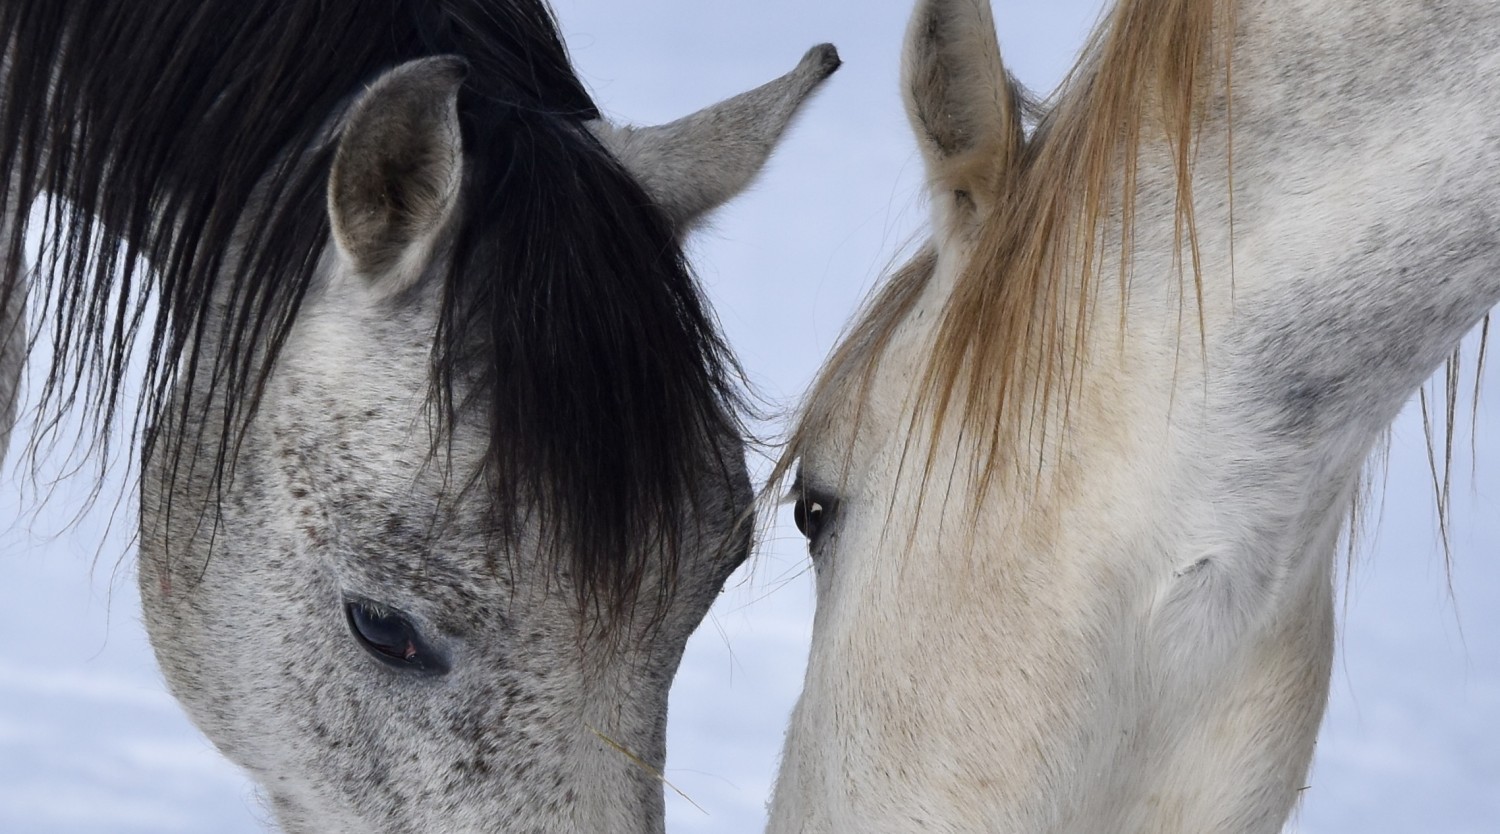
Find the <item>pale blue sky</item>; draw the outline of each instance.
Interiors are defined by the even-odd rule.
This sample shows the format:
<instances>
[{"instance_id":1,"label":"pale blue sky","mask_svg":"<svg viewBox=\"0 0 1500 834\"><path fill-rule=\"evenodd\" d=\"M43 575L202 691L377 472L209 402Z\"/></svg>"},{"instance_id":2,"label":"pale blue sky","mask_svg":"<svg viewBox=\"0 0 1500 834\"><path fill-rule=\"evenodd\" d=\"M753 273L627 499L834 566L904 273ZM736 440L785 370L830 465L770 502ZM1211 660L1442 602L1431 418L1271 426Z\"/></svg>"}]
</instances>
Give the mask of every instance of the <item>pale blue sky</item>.
<instances>
[{"instance_id":1,"label":"pale blue sky","mask_svg":"<svg viewBox=\"0 0 1500 834\"><path fill-rule=\"evenodd\" d=\"M835 41L847 64L813 104L754 191L725 211L692 244L695 261L735 347L763 392L788 404L801 390L872 281L921 231L920 169L897 98L896 70L908 3L889 0L772 0L752 4L699 0L557 0L573 55L602 104L621 119L644 123L669 119L784 72L814 42ZM0 832L11 834L124 834L261 831L266 817L247 782L196 733L162 689L141 629L129 558L127 521L106 532L107 512L97 512L68 530L84 483L64 484L46 505L20 514L14 472L0 476L0 519L21 518L0 536L0 631L8 640L0 661ZM1409 411L1395 431L1382 524L1353 572L1330 713L1302 813L1290 830L1314 834L1455 834L1500 831L1500 453L1500 438L1480 431L1478 481L1463 471L1455 482L1454 598L1448 597L1434 530L1419 422ZM805 555L788 518L782 518L755 561L737 576L691 645L673 696L667 777L704 811L669 793L669 832L759 832L787 714L800 687L813 601ZM1093 0L1001 0L995 4L1007 59L1028 85L1047 90L1064 73L1097 9ZM1480 406L1481 427L1500 428L1500 415Z\"/></svg>"}]
</instances>

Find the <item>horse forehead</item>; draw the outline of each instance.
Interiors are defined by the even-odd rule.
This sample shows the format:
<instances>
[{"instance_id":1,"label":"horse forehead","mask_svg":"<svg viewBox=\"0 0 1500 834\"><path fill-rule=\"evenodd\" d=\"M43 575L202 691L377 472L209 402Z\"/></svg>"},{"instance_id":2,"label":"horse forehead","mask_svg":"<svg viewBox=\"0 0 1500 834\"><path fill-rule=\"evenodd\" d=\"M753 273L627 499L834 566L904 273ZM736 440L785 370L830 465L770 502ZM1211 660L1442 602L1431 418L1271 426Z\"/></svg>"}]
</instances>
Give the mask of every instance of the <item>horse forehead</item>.
<instances>
[{"instance_id":1,"label":"horse forehead","mask_svg":"<svg viewBox=\"0 0 1500 834\"><path fill-rule=\"evenodd\" d=\"M956 277L966 264L967 248L956 244L951 247L938 247L939 253L912 308L891 326L890 338L874 361L873 375L868 386L860 383L866 359L853 360L837 384L819 386L812 396L829 399L813 404L819 412L835 415L858 415L858 419L836 419L823 422L803 450L803 470L816 486L830 488L854 475L848 468L875 465L879 447L904 446L908 438L915 440L919 436L907 432L919 387L930 360L936 328L945 311ZM878 311L870 310L866 315L875 316ZM821 483L834 478L836 483Z\"/></svg>"},{"instance_id":2,"label":"horse forehead","mask_svg":"<svg viewBox=\"0 0 1500 834\"><path fill-rule=\"evenodd\" d=\"M351 364L407 377L424 372L430 364L441 299L440 281L428 281L393 298L372 291L365 277L349 273L325 256L327 286L309 303L296 324L292 342L301 350L293 354L304 368L329 371L356 370Z\"/></svg>"},{"instance_id":3,"label":"horse forehead","mask_svg":"<svg viewBox=\"0 0 1500 834\"><path fill-rule=\"evenodd\" d=\"M426 427L422 417L431 378L433 344L437 318L435 298L418 297L409 304L377 299L352 284L359 278L333 273L326 289L310 300L296 324L278 363L270 394L277 424L295 424L310 437L326 439L332 433L346 440L360 439L366 445L385 437L391 445L416 445L413 430Z\"/></svg>"},{"instance_id":4,"label":"horse forehead","mask_svg":"<svg viewBox=\"0 0 1500 834\"><path fill-rule=\"evenodd\" d=\"M426 549L437 539L454 536L454 530L477 530L488 508L482 487L462 488L483 457L486 439L483 429L465 419L455 419L440 438L435 435L430 405L431 355L435 315L426 303L395 307L334 288L313 303L298 325L273 379L266 407L279 471L294 499L311 501L341 517L345 531L380 541L394 551L413 552Z\"/></svg>"},{"instance_id":5,"label":"horse forehead","mask_svg":"<svg viewBox=\"0 0 1500 834\"><path fill-rule=\"evenodd\" d=\"M301 437L276 451L283 488L273 493L275 515L289 519L299 540L309 543L318 560L346 591L412 611L420 611L450 632L484 631L507 621L517 578L531 575L510 570L515 564L533 559L534 544L525 540L514 542L512 552L501 553L495 539L492 499L482 486L449 476L441 455L430 457L428 445L381 441L380 446L345 441L336 430L328 439Z\"/></svg>"}]
</instances>

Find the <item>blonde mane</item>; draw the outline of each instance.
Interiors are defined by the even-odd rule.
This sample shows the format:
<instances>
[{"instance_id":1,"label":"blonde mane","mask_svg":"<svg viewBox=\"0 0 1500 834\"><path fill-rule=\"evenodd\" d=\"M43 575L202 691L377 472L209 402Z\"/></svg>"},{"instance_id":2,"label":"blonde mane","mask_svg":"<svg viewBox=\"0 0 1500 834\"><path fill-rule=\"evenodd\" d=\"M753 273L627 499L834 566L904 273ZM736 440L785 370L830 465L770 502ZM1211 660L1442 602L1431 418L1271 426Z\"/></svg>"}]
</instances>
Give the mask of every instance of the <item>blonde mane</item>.
<instances>
[{"instance_id":1,"label":"blonde mane","mask_svg":"<svg viewBox=\"0 0 1500 834\"><path fill-rule=\"evenodd\" d=\"M1229 0L1122 0L1094 32L1036 128L1001 176L999 199L982 223L973 253L943 311L932 353L918 383L918 416L931 417L932 447L952 417L958 431L982 444L975 471L981 493L1038 413L1065 402L1076 381L1089 329L1091 300L1105 271L1097 245L1106 222L1114 217L1122 244L1119 274L1123 286L1130 256L1138 159L1145 142L1165 140L1176 171L1176 241L1191 254L1179 271L1201 289L1191 188L1195 132L1210 101L1229 87L1229 33L1233 32L1234 3ZM929 247L894 274L855 321L812 386L779 470L782 474L851 399L858 413L884 350L934 273L936 258ZM1010 108L1018 120L1024 107Z\"/></svg>"},{"instance_id":2,"label":"blonde mane","mask_svg":"<svg viewBox=\"0 0 1500 834\"><path fill-rule=\"evenodd\" d=\"M1002 155L999 200L983 220L972 254L942 312L932 352L919 379L913 424L930 417L925 479L941 434L949 428L978 441L971 509L976 510L997 473L1032 474L1040 461L1014 451L1034 439L1027 434L1050 412L1065 416L1082 374L1096 288L1107 272L1098 244L1106 231L1118 234L1120 294L1125 296L1133 235L1137 173L1144 144L1163 141L1175 174L1174 239L1179 281L1190 282L1201 334L1203 282L1192 193L1197 133L1208 106L1220 100L1229 123L1235 0L1120 0L1091 34L1072 69L1048 102L1012 101L1012 117L1042 114L1021 148ZM852 419L857 431L879 361L936 271L936 253L930 244L893 273L853 322L812 384L770 483L783 483L798 461L834 421ZM1443 551L1449 553L1448 509L1460 375L1460 348L1446 361L1441 392L1419 391ZM1479 378L1485 362L1489 321L1485 316L1478 350L1472 404L1477 410ZM1233 147L1231 130L1222 169L1233 223ZM1361 507L1351 507L1348 545L1352 555Z\"/></svg>"}]
</instances>

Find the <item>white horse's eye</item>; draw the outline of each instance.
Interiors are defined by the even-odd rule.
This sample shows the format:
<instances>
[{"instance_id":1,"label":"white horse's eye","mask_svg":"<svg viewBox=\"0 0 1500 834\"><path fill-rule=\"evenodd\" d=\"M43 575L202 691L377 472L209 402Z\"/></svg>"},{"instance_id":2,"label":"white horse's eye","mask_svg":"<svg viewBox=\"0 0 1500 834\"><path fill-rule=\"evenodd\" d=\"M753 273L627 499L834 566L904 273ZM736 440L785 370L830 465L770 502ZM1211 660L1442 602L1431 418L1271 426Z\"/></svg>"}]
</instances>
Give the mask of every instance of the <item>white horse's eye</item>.
<instances>
[{"instance_id":1,"label":"white horse's eye","mask_svg":"<svg viewBox=\"0 0 1500 834\"><path fill-rule=\"evenodd\" d=\"M821 529L825 514L825 504L810 497L805 496L798 499L794 507L794 522L799 530L809 542L815 541Z\"/></svg>"},{"instance_id":2,"label":"white horse's eye","mask_svg":"<svg viewBox=\"0 0 1500 834\"><path fill-rule=\"evenodd\" d=\"M350 599L345 604L346 616L352 633L364 649L375 658L392 667L434 675L445 673L449 669L446 660L427 645L410 619L399 611L361 599Z\"/></svg>"}]
</instances>

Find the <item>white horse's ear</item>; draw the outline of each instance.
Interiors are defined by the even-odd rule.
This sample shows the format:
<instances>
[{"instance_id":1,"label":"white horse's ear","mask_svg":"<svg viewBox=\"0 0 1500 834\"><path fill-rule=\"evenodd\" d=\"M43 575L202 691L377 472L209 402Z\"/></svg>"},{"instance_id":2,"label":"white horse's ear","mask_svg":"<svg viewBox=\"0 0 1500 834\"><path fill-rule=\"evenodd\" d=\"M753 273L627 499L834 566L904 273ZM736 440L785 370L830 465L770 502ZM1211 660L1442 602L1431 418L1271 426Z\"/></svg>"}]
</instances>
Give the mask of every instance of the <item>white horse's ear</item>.
<instances>
[{"instance_id":1,"label":"white horse's ear","mask_svg":"<svg viewBox=\"0 0 1500 834\"><path fill-rule=\"evenodd\" d=\"M966 225L991 208L1017 172L1025 140L1022 122L1020 90L1003 65L989 0L921 0L908 27L903 65L902 81L907 113L923 154L939 220Z\"/></svg>"},{"instance_id":2,"label":"white horse's ear","mask_svg":"<svg viewBox=\"0 0 1500 834\"><path fill-rule=\"evenodd\" d=\"M798 111L815 90L842 65L836 50L830 43L811 48L793 71L769 83L671 123L653 127L617 127L599 121L590 124L594 132L684 234L709 213L745 189L762 168Z\"/></svg>"},{"instance_id":3,"label":"white horse's ear","mask_svg":"<svg viewBox=\"0 0 1500 834\"><path fill-rule=\"evenodd\" d=\"M356 103L343 126L329 180L328 205L333 236L339 253L354 272L395 289L408 283L426 259L457 202L462 174L462 147L456 100L467 70L464 61L450 55L410 61L382 75Z\"/></svg>"}]
</instances>

